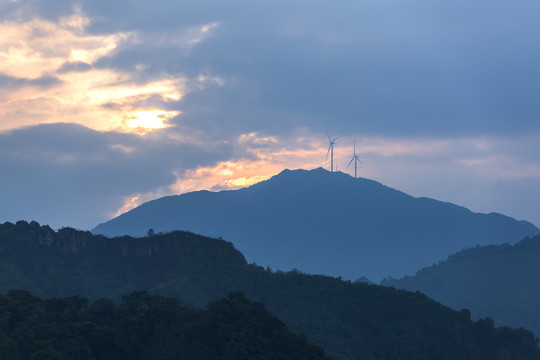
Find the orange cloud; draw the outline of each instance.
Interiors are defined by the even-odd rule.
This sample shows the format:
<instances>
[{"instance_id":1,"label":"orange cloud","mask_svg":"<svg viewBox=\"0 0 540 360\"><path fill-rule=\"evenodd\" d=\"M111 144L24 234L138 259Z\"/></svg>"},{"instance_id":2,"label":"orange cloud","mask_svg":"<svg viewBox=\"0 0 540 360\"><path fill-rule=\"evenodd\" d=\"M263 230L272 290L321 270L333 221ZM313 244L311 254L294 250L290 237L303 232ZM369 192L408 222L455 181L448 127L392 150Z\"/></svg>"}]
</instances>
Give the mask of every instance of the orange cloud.
<instances>
[{"instance_id":1,"label":"orange cloud","mask_svg":"<svg viewBox=\"0 0 540 360\"><path fill-rule=\"evenodd\" d=\"M121 131L141 134L169 126L172 118L179 115L181 111L168 109L164 103L180 101L188 89L188 81L201 88L210 81L223 86L223 80L203 75L193 79L167 74L159 75L147 81L141 81L146 67L141 63L133 72L124 72L117 69L97 68L93 65L102 58L112 56L123 44L139 42L137 33L127 32L97 35L88 33L86 29L92 20L77 10L73 14L55 22L38 19L19 22L7 21L0 24L0 33L7 35L0 37L0 74L16 80L17 85L9 88L0 86L0 131L44 123L68 122L77 123L99 131ZM189 44L192 38L202 41L208 32L218 24L202 25L197 33L192 28L183 41ZM152 107L146 107L145 101L152 99ZM43 85L40 79L48 79L51 83Z\"/></svg>"},{"instance_id":2,"label":"orange cloud","mask_svg":"<svg viewBox=\"0 0 540 360\"><path fill-rule=\"evenodd\" d=\"M127 197L123 206L110 216L113 218L116 217L128 211L133 209L139 205L138 201L142 194L135 194L137 195Z\"/></svg>"},{"instance_id":3,"label":"orange cloud","mask_svg":"<svg viewBox=\"0 0 540 360\"><path fill-rule=\"evenodd\" d=\"M176 181L172 184L161 187L151 192L140 194L135 194L125 199L119 210L114 212L115 216L124 212L130 210L143 203L164 196L202 190L231 190L246 187L265 180L287 168L293 169L300 168L315 168L325 165L325 152L324 143L309 137L304 137L297 135L284 139L265 136L255 133L241 135L238 139L237 146L241 147L249 157L222 161L210 166L200 167L193 169L173 171ZM255 144L256 148L248 147Z\"/></svg>"},{"instance_id":4,"label":"orange cloud","mask_svg":"<svg viewBox=\"0 0 540 360\"><path fill-rule=\"evenodd\" d=\"M114 51L119 45L133 37L133 33L125 32L106 35L94 35L86 34L85 29L92 21L79 12L76 13L66 18L60 18L58 22L54 22L38 19L21 22L8 21L0 24L0 33L7 35L0 38L0 73L19 78L35 79L48 74L54 73L63 64L69 62L82 62L90 64Z\"/></svg>"}]
</instances>

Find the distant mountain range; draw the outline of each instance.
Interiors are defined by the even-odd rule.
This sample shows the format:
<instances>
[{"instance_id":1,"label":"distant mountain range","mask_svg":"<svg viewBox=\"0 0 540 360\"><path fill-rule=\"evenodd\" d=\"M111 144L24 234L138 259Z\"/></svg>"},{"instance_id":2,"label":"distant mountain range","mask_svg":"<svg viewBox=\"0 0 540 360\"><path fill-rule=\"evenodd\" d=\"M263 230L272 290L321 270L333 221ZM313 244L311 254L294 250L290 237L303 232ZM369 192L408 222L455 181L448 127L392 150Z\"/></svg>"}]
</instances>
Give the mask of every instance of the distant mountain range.
<instances>
[{"instance_id":1,"label":"distant mountain range","mask_svg":"<svg viewBox=\"0 0 540 360\"><path fill-rule=\"evenodd\" d=\"M0 224L0 292L5 293L12 288L28 290L41 297L62 297L80 295L94 300L104 297L116 299L135 290L146 290L176 297L185 305L201 307L209 301L240 290L249 298L263 303L268 311L283 320L291 330L305 333L307 339L322 347L335 359L412 359L537 360L540 356L537 340L531 332L523 329L495 328L491 319L487 318L472 322L468 310L457 312L430 299L422 294L362 283L353 283L326 276L303 274L297 271L286 272L272 271L249 263L230 243L185 232L175 232L142 238L121 237L112 239L68 228L56 232L35 222L20 222ZM170 331L184 331L180 329L163 330L162 325L173 327L170 321L174 316L185 317L185 323L192 322L177 343L187 342L186 347L174 349L181 353L197 348L196 343L210 340L211 345L201 345L201 351L213 351L206 357L185 357L189 359L214 359L219 352L232 353L222 347L229 335L236 339L231 345L237 350L254 343L258 351L262 345L271 346L265 338L253 339L258 330L273 330L261 309L239 296L214 302L205 308L211 318L199 313L205 319L199 320L188 312L183 315L170 301L137 293L129 295L118 308L118 316L114 315L116 306L105 300L99 300L86 310L84 300L77 296L64 299L39 300L24 292L13 291L0 298L0 348L0 358L17 358L6 355L6 351L48 350L39 358L50 358L56 345L68 349L81 347L120 350L125 346L139 358L146 353L153 358L170 358L142 352L149 349L137 342L153 340L150 348L174 355L173 351L158 344L176 344ZM296 346L299 352L306 353L303 349L284 339L283 335L299 345L296 337L274 331L272 338L282 338L282 346ZM231 308L230 301L239 301L249 305ZM223 358L243 359L248 356L239 352L237 356ZM20 348L14 348L14 342L21 342ZM90 342L87 347L79 336ZM301 358L276 356L281 359ZM263 359L266 353L253 358ZM209 333L215 331L213 340Z\"/></svg>"},{"instance_id":2,"label":"distant mountain range","mask_svg":"<svg viewBox=\"0 0 540 360\"><path fill-rule=\"evenodd\" d=\"M540 289L540 235L532 238L527 238L514 245L485 246L466 249L448 257L446 261L418 271L415 276L409 276L398 280L394 279L386 279L382 284L413 291L420 291L437 300L455 309L468 308L475 317L491 316L497 323L518 327L522 326L531 329L540 337L540 313L539 309Z\"/></svg>"},{"instance_id":3,"label":"distant mountain range","mask_svg":"<svg viewBox=\"0 0 540 360\"><path fill-rule=\"evenodd\" d=\"M286 170L268 180L240 190L216 192L202 191L167 197L148 202L116 218L95 227L91 232L111 236L127 235L142 236L151 228L156 231L186 230L231 241L252 262L275 269L287 270L296 268L308 273L341 276L347 279L356 279L362 276L378 281L387 276L400 277L444 259L450 254L467 247L518 241L526 236L536 235L540 230L532 224L495 213L487 214L474 213L463 207L427 198L416 198L371 180L354 178L344 173L332 173L320 168L313 170Z\"/></svg>"}]
</instances>

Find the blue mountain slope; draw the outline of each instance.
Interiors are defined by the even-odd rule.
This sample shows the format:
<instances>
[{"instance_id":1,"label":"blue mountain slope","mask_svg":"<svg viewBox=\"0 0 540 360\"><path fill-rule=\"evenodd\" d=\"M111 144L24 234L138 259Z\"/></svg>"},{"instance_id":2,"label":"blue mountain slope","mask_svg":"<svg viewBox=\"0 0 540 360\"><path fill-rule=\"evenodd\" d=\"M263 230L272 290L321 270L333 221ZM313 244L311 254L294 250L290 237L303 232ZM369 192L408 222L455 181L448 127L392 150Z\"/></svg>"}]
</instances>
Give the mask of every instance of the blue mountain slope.
<instances>
[{"instance_id":1,"label":"blue mountain slope","mask_svg":"<svg viewBox=\"0 0 540 360\"><path fill-rule=\"evenodd\" d=\"M538 301L540 294L540 235L531 238L527 238L513 245L505 244L476 247L463 250L450 256L445 261L418 271L414 276L409 276L398 279L387 279L382 284L412 291L420 291L440 302L455 309L468 308L475 319L490 316L500 325L508 325L514 327L527 327L540 336L540 313L538 309Z\"/></svg>"},{"instance_id":2,"label":"blue mountain slope","mask_svg":"<svg viewBox=\"0 0 540 360\"><path fill-rule=\"evenodd\" d=\"M108 222L98 225L92 232L110 236L123 235L143 236L151 227L156 231L186 230L231 241L250 261L276 269L296 268L309 273L320 273L354 279L363 275L377 281L386 276L397 277L413 273L419 268L430 265L465 247L516 241L540 231L534 225L498 214L478 214L459 206L425 198L416 198L371 180L354 178L342 173L331 173L320 168L313 170L286 170L268 180L240 190L216 192L202 191L167 197L148 202Z\"/></svg>"}]
</instances>

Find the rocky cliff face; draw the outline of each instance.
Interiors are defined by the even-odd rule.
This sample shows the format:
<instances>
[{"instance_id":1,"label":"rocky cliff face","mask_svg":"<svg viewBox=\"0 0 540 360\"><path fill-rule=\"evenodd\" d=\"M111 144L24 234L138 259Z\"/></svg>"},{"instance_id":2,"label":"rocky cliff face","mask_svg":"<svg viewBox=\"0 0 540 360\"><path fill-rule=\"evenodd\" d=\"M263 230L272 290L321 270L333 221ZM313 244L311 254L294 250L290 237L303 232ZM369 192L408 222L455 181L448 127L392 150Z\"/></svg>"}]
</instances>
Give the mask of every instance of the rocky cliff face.
<instances>
[{"instance_id":1,"label":"rocky cliff face","mask_svg":"<svg viewBox=\"0 0 540 360\"><path fill-rule=\"evenodd\" d=\"M56 232L46 225L41 227L37 222L33 221L28 225L36 238L39 244L47 247L56 249L59 253L77 253L85 250L88 243L90 241L94 238L91 233L78 231L71 228L63 228L57 232ZM19 221L15 226L25 226L24 222Z\"/></svg>"},{"instance_id":2,"label":"rocky cliff face","mask_svg":"<svg viewBox=\"0 0 540 360\"><path fill-rule=\"evenodd\" d=\"M94 235L88 231L82 231L67 227L61 229L56 232L47 225L41 225L34 221L29 222L19 220L16 224L6 223L0 225L0 241L9 236L14 236L18 233L23 234L31 241L60 254L77 254L90 256L94 253L99 253L104 250L111 252L108 256L115 254L124 259L143 259L160 257L169 257L173 254L186 251L192 252L203 243L207 244L208 251L216 247L226 251L241 263L246 263L243 255L234 248L231 242L199 236L188 232L178 231L165 234L159 234L147 237L134 237L126 236L111 238L100 235Z\"/></svg>"},{"instance_id":3,"label":"rocky cliff face","mask_svg":"<svg viewBox=\"0 0 540 360\"><path fill-rule=\"evenodd\" d=\"M243 255L233 247L231 243L221 240L203 237L192 233L180 231L138 238L128 236L109 238L70 228L65 228L55 231L48 226L42 226L36 222L19 221L15 224L10 223L0 224L0 293L16 288L28 290L41 297L69 296L79 294L94 299L105 296L113 298L120 296L124 293L138 289L152 290L157 285L171 282L178 286L203 287L197 284L203 276L218 277L220 273L230 273L246 267L247 263ZM209 293L209 299L225 295L217 287ZM172 290L160 287L157 291L167 294ZM196 299L192 302L197 305L200 301Z\"/></svg>"}]
</instances>

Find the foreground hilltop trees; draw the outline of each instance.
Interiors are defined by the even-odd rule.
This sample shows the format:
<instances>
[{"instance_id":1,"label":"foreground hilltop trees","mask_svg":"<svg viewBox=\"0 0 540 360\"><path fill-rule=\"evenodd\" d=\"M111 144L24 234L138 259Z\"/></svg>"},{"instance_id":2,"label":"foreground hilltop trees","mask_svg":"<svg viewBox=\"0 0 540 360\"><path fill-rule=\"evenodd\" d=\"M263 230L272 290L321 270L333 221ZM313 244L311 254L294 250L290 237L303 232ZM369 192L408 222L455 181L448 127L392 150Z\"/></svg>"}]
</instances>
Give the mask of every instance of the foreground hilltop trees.
<instances>
[{"instance_id":1,"label":"foreground hilltop trees","mask_svg":"<svg viewBox=\"0 0 540 360\"><path fill-rule=\"evenodd\" d=\"M101 299L89 305L87 299L78 296L43 300L25 291L13 290L5 296L0 296L0 358L14 360L32 359L37 360L71 359L88 360L94 359L129 360L169 359L208 360L222 359L227 360L257 359L310 360L327 359L322 349L307 343L306 339L287 330L284 324L264 310L262 304L250 302L242 293L231 294L225 298L208 303L204 312L180 306L176 298L167 298L138 291L124 296L122 302L118 305L108 299Z\"/></svg>"},{"instance_id":2,"label":"foreground hilltop trees","mask_svg":"<svg viewBox=\"0 0 540 360\"><path fill-rule=\"evenodd\" d=\"M466 310L459 312L446 307L422 294L364 283L353 283L324 275L307 275L295 270L287 272L277 271L247 263L243 256L230 243L185 232L175 232L140 238L125 237L109 238L67 228L55 232L46 226L21 221L16 224L7 223L0 225L0 294L15 288L28 290L39 297L66 297L71 300L76 293L94 300L105 297L120 301L123 294L142 290L174 297L190 308L203 309L207 302L240 291L248 297L263 304L269 313L281 319L291 331L305 334L308 340L323 348L328 355L336 359L362 360L367 359L404 359L539 360L540 356L537 340L530 331L522 329L495 328L491 319L487 318L474 322ZM153 329L153 307L147 307L150 312L133 316L133 323L124 323L128 332L137 329L135 339ZM99 314L106 315L103 324L84 318L101 326L114 322L120 309L131 309L126 304L117 308L113 302L99 300L88 309L99 306ZM219 310L216 316L233 321L239 316L234 308L224 318ZM231 326L226 325L214 334L217 341ZM140 341L129 342L129 337L119 342L127 347L136 346ZM224 306L220 301L205 309L211 312ZM240 332L242 339L257 334L250 330ZM0 325L10 322L9 317L0 317ZM164 333L154 338L165 341L168 336ZM241 304L241 297L226 301ZM78 311L61 311L67 316ZM259 354L253 359L264 359L266 355ZM100 344L108 346L106 335ZM78 322L77 329L87 329ZM243 359L237 353L233 359ZM141 320L146 326L137 327ZM125 296L123 302L131 303ZM22 309L16 314L26 314ZM258 311L254 304L252 311Z\"/></svg>"}]
</instances>

